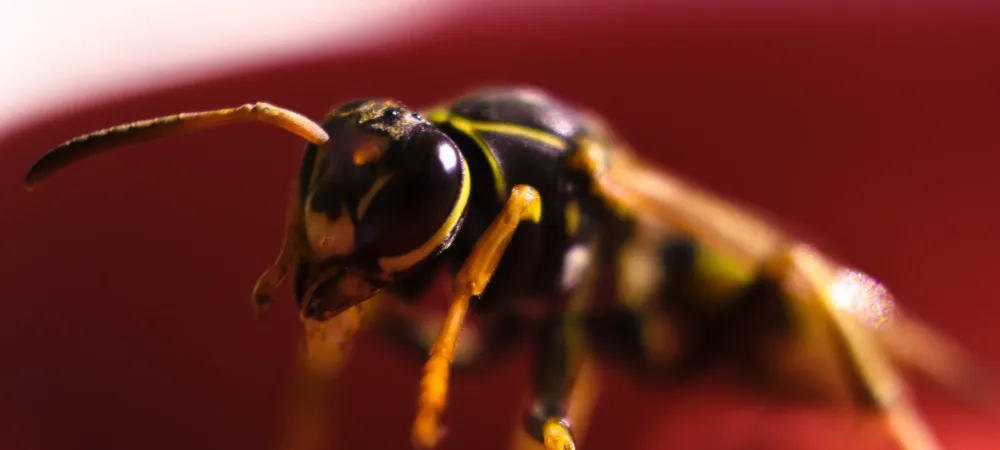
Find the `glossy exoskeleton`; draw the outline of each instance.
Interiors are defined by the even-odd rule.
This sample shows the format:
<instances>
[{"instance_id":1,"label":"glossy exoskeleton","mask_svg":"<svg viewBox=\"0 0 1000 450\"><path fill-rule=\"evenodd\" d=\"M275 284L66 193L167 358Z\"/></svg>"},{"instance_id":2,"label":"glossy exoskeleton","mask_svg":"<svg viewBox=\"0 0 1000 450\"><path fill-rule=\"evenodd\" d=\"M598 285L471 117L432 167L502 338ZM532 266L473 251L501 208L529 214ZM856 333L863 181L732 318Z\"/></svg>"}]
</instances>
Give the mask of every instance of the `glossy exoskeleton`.
<instances>
[{"instance_id":1,"label":"glossy exoskeleton","mask_svg":"<svg viewBox=\"0 0 1000 450\"><path fill-rule=\"evenodd\" d=\"M295 296L306 330L309 392L317 394L341 364L346 343L362 324L362 313L377 299L380 305L419 305L434 280L443 275L452 281L453 299L435 340L410 339L429 353L413 433L414 445L431 447L441 438L438 421L445 404L449 371L468 309L483 318L483 354L508 340L510 325L529 316L539 324L532 399L526 410L525 432L550 450L575 448L574 430L567 416L591 346L625 356L645 369L688 370L728 342L739 341L742 354L770 380L875 412L884 417L900 444L909 450L933 448L935 441L906 397L896 366L910 365L959 390L971 383L972 371L960 350L909 316L900 314L890 296L872 279L839 264L754 215L640 159L593 113L563 102L536 88L513 87L477 90L444 105L417 111L393 99L357 99L333 109L319 125L293 112L266 104L164 117L111 128L69 141L43 157L26 177L29 186L70 163L117 146L242 121L260 121L279 126L309 140L289 203L285 240L275 264L262 275L253 293L255 307L266 307L275 288L291 271ZM323 425L316 409L308 406L292 423L301 434ZM395 331L419 324L396 317ZM914 338L921 337L921 353L913 352Z\"/></svg>"}]
</instances>

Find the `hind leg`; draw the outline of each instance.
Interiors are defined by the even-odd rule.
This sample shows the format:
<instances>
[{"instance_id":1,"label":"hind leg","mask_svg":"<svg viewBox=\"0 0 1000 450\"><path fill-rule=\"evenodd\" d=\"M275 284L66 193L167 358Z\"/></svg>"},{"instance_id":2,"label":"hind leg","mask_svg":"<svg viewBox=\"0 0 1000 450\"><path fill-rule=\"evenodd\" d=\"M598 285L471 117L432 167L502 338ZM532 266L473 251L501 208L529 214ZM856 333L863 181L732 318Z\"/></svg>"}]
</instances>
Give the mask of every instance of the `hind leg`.
<instances>
[{"instance_id":1,"label":"hind leg","mask_svg":"<svg viewBox=\"0 0 1000 450\"><path fill-rule=\"evenodd\" d=\"M920 373L961 398L977 406L987 406L992 400L988 387L987 376L973 356L950 338L901 308L885 286L860 271L849 269L840 269L831 289L831 297L837 308L852 315L873 332L878 343L897 364Z\"/></svg>"},{"instance_id":2,"label":"hind leg","mask_svg":"<svg viewBox=\"0 0 1000 450\"><path fill-rule=\"evenodd\" d=\"M906 450L937 450L939 445L913 404L904 384L885 349L873 332L854 316L838 307L831 294L838 268L807 247L795 246L772 257L752 289L761 299L772 299L774 308L767 312L768 323L752 342L752 351L766 380L796 396L809 396L846 405L866 416L873 416L887 428L899 448Z\"/></svg>"}]
</instances>

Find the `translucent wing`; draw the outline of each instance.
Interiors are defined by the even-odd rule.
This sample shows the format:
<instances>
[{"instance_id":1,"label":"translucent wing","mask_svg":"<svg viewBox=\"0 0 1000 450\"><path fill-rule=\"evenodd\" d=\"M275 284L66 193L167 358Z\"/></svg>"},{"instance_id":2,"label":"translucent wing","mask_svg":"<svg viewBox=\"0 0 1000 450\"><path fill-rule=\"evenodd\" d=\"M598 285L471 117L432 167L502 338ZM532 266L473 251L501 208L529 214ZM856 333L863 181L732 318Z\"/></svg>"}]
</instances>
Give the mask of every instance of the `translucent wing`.
<instances>
[{"instance_id":1,"label":"translucent wing","mask_svg":"<svg viewBox=\"0 0 1000 450\"><path fill-rule=\"evenodd\" d=\"M901 363L921 371L946 387L963 394L977 392L982 383L969 357L954 344L915 319L899 314L894 301L873 285L873 280L832 261L809 246L803 244L754 213L690 183L637 157L625 147L610 148L595 144L589 146L585 144L574 162L591 173L596 191L621 213L643 221L683 231L715 251L728 255L747 270L766 270L776 277L791 299L801 326L810 330L817 351L846 353L845 369L862 382L867 394L883 412L900 444L907 450L936 448L935 441L905 395L905 387L896 372L895 364Z\"/></svg>"},{"instance_id":2,"label":"translucent wing","mask_svg":"<svg viewBox=\"0 0 1000 450\"><path fill-rule=\"evenodd\" d=\"M694 185L647 161L641 160L624 147L605 152L604 170L596 176L596 185L603 195L623 211L632 211L638 220L658 222L686 232L711 248L736 260L747 268L755 267L774 254L781 245L789 239L784 233L755 214Z\"/></svg>"},{"instance_id":3,"label":"translucent wing","mask_svg":"<svg viewBox=\"0 0 1000 450\"><path fill-rule=\"evenodd\" d=\"M873 332L880 345L895 362L918 371L973 404L986 405L991 398L986 391L988 383L971 355L953 340L898 305L892 293L879 282L866 274L857 270L839 267L829 288L831 307L850 315Z\"/></svg>"}]
</instances>

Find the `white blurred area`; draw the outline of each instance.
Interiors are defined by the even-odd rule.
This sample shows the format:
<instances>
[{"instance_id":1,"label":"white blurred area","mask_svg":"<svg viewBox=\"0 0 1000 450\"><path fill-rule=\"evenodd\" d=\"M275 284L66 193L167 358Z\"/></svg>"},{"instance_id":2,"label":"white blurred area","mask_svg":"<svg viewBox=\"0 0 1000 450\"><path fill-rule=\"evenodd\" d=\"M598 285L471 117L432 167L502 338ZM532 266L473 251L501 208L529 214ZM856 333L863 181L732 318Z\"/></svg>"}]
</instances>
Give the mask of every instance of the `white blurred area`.
<instances>
[{"instance_id":1,"label":"white blurred area","mask_svg":"<svg viewBox=\"0 0 1000 450\"><path fill-rule=\"evenodd\" d=\"M46 115L57 109L75 108L116 95L124 96L217 73L251 67L265 61L286 60L314 52L332 53L353 51L406 39L429 28L461 10L468 0L25 0L0 0L0 131L0 135L27 120Z\"/></svg>"}]
</instances>

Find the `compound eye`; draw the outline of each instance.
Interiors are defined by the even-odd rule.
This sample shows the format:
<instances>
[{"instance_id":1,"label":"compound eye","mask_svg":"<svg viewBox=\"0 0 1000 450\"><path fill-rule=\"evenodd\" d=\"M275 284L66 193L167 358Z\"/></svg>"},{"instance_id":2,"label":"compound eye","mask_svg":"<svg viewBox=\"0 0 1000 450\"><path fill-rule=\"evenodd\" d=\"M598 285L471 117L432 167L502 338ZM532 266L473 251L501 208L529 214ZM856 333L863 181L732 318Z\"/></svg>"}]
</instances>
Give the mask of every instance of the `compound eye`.
<instances>
[{"instance_id":1,"label":"compound eye","mask_svg":"<svg viewBox=\"0 0 1000 450\"><path fill-rule=\"evenodd\" d=\"M451 207L440 200L442 191L447 192L449 188L418 176L396 174L385 182L371 198L364 211L359 217L357 243L373 256L386 256L403 254L420 246L441 226L441 219Z\"/></svg>"},{"instance_id":2,"label":"compound eye","mask_svg":"<svg viewBox=\"0 0 1000 450\"><path fill-rule=\"evenodd\" d=\"M451 141L436 132L413 135L401 152L408 152L407 170L394 172L368 201L363 214L359 214L357 223L356 246L367 255L379 259L380 266L387 271L403 270L430 254L437 246L441 245L458 224L458 216L464 212L468 195L465 165L460 163L461 155Z\"/></svg>"}]
</instances>

